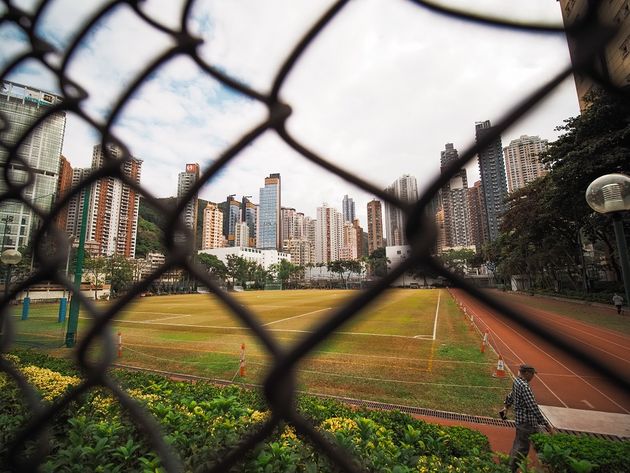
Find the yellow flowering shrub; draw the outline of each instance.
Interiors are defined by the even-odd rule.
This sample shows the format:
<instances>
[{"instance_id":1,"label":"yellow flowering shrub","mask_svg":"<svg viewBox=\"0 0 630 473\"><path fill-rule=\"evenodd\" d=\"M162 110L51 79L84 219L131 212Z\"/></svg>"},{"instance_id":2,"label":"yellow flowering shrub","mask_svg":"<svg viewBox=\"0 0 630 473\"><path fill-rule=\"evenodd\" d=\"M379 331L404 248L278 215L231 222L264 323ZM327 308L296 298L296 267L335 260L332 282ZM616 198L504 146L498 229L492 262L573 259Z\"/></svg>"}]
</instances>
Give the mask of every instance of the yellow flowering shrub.
<instances>
[{"instance_id":1,"label":"yellow flowering shrub","mask_svg":"<svg viewBox=\"0 0 630 473\"><path fill-rule=\"evenodd\" d=\"M267 421L270 417L271 413L268 411L263 412L256 410L255 410L251 413L250 418L250 420L255 423L263 422Z\"/></svg>"},{"instance_id":2,"label":"yellow flowering shrub","mask_svg":"<svg viewBox=\"0 0 630 473\"><path fill-rule=\"evenodd\" d=\"M334 417L324 420L320 426L324 430L333 433L340 431L349 432L357 429L358 427L357 423L353 420L348 418Z\"/></svg>"},{"instance_id":3,"label":"yellow flowering shrub","mask_svg":"<svg viewBox=\"0 0 630 473\"><path fill-rule=\"evenodd\" d=\"M51 401L65 393L68 388L80 384L81 379L75 376L66 376L46 368L42 368L32 365L21 367L21 371L29 383L36 387L45 400Z\"/></svg>"}]
</instances>

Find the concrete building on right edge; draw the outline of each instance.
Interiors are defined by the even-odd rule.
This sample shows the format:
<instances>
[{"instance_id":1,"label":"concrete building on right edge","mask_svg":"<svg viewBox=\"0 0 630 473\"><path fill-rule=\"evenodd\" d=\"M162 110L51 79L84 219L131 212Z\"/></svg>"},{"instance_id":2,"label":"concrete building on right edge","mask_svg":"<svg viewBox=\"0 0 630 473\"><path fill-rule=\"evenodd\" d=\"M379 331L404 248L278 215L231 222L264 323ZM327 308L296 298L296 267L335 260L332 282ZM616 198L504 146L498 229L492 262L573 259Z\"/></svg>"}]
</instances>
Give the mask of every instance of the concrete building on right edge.
<instances>
[{"instance_id":1,"label":"concrete building on right edge","mask_svg":"<svg viewBox=\"0 0 630 473\"><path fill-rule=\"evenodd\" d=\"M406 231L406 223L405 216L402 210L396 206L385 202L385 227L387 243L388 246L399 246L407 244ZM414 176L404 175L393 183L384 190L403 202L412 203L418 200L418 192L417 181Z\"/></svg>"},{"instance_id":2,"label":"concrete building on right edge","mask_svg":"<svg viewBox=\"0 0 630 473\"><path fill-rule=\"evenodd\" d=\"M485 148L478 153L479 172L481 179L481 187L485 212L485 218L482 224L486 227L483 233L485 241L494 241L498 236L501 217L505 210L505 199L507 195L507 186L502 145L500 136L496 136ZM475 123L476 135L476 142L480 141L490 134L494 133L494 128L489 120Z\"/></svg>"},{"instance_id":3,"label":"concrete building on right edge","mask_svg":"<svg viewBox=\"0 0 630 473\"><path fill-rule=\"evenodd\" d=\"M630 2L626 0L610 0L606 1L590 0L559 0L565 27L566 29L585 17L588 8L591 6L598 9L598 18L601 23L611 25L618 28L618 32L608 43L601 54L596 57L592 65L597 72L617 86L622 87L630 87ZM596 83L590 78L576 71L574 76L581 112L586 108L585 96L592 90ZM578 58L580 53L576 43L568 36L569 53L574 64Z\"/></svg>"},{"instance_id":4,"label":"concrete building on right edge","mask_svg":"<svg viewBox=\"0 0 630 473\"><path fill-rule=\"evenodd\" d=\"M544 167L539 158L540 154L546 150L548 146L548 141L540 139L538 136L531 136L523 135L519 138L511 141L509 145L503 149L506 169L508 192L511 193L523 187L530 182L540 177L544 176L547 172Z\"/></svg>"},{"instance_id":5,"label":"concrete building on right edge","mask_svg":"<svg viewBox=\"0 0 630 473\"><path fill-rule=\"evenodd\" d=\"M368 244L368 256L372 254L376 249L384 247L383 234L383 226L381 202L375 199L367 203L367 226L368 230L367 234Z\"/></svg>"}]
</instances>

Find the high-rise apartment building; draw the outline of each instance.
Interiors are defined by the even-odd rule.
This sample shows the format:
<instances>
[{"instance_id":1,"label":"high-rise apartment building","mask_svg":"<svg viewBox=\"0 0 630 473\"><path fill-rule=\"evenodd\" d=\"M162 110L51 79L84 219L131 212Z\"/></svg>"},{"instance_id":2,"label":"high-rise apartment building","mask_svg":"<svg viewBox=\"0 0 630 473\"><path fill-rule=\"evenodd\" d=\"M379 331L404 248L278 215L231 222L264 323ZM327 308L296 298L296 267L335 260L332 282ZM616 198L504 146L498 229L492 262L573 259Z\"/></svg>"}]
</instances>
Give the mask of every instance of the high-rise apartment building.
<instances>
[{"instance_id":1,"label":"high-rise apartment building","mask_svg":"<svg viewBox=\"0 0 630 473\"><path fill-rule=\"evenodd\" d=\"M315 261L318 263L325 263L338 260L340 259L340 251L343 244L343 216L340 212L324 203L322 206L317 208L317 218L315 222Z\"/></svg>"},{"instance_id":2,"label":"high-rise apartment building","mask_svg":"<svg viewBox=\"0 0 630 473\"><path fill-rule=\"evenodd\" d=\"M487 235L489 241L494 241L498 236L501 217L505 210L505 199L507 196L507 185L501 140L500 136L496 136L478 155L479 172L481 179L481 185L485 209L485 215L486 219L485 224L488 232L484 231L484 235ZM494 132L495 128L491 126L490 120L475 123L476 133L476 141L478 142Z\"/></svg>"},{"instance_id":3,"label":"high-rise apartment building","mask_svg":"<svg viewBox=\"0 0 630 473\"><path fill-rule=\"evenodd\" d=\"M506 169L508 192L513 192L518 189L523 187L528 183L540 177L544 176L547 172L544 167L539 158L540 154L547 149L548 144L548 140L542 140L537 136L531 136L523 135L518 139L512 140L509 145L503 149Z\"/></svg>"},{"instance_id":4,"label":"high-rise apartment building","mask_svg":"<svg viewBox=\"0 0 630 473\"><path fill-rule=\"evenodd\" d=\"M356 260L358 256L357 236L356 229L352 223L348 222L343 222L342 231L342 245L339 252L339 260Z\"/></svg>"},{"instance_id":5,"label":"high-rise apartment building","mask_svg":"<svg viewBox=\"0 0 630 473\"><path fill-rule=\"evenodd\" d=\"M359 219L355 218L352 222L353 227L356 235L357 247L357 259L368 255L365 255L364 244L364 235L363 228L361 227Z\"/></svg>"},{"instance_id":6,"label":"high-rise apartment building","mask_svg":"<svg viewBox=\"0 0 630 473\"><path fill-rule=\"evenodd\" d=\"M565 27L568 28L585 17L588 7L592 5L598 9L598 19L602 24L611 25L618 28L618 32L608 43L602 53L597 55L592 65L598 73L612 81L616 85L620 87L630 87L630 2L626 0L610 0L606 1L590 0L559 0ZM574 76L580 108L583 112L586 106L584 98L593 88L596 83L590 78L578 72ZM569 35L567 39L571 60L575 63L580 53L578 46Z\"/></svg>"},{"instance_id":7,"label":"high-rise apartment building","mask_svg":"<svg viewBox=\"0 0 630 473\"><path fill-rule=\"evenodd\" d=\"M131 258L135 257L138 215L140 195L136 191L119 180L111 177L107 177L95 182L91 189L87 235L87 239L93 252L101 256L108 256L114 254ZM138 183L140 182L142 160L129 156L124 156L121 148L110 144L105 151L100 144L94 147L92 159L92 170L100 169L105 161L107 152L109 159L123 160L122 171L126 177Z\"/></svg>"},{"instance_id":8,"label":"high-rise apartment building","mask_svg":"<svg viewBox=\"0 0 630 473\"><path fill-rule=\"evenodd\" d=\"M22 194L25 200L45 212L49 212L55 199L60 168L60 160L65 132L66 116L65 112L56 112L36 127L25 140L17 151L17 155L27 164L34 177L32 184L26 187ZM9 146L13 145L48 108L60 102L62 97L24 85L2 80L0 92L0 111L6 123L3 127L2 134L3 142ZM0 221L4 223L2 247L16 249L29 246L40 221L28 206L17 201L3 201L0 207ZM7 168L10 181L16 183L23 183L27 181L27 173L22 162L8 161L7 150L3 146L0 150L0 193L7 192L8 186L3 174Z\"/></svg>"},{"instance_id":9,"label":"high-rise apartment building","mask_svg":"<svg viewBox=\"0 0 630 473\"><path fill-rule=\"evenodd\" d=\"M234 246L239 247L249 247L249 231L248 226L246 222L238 222L235 226L235 239Z\"/></svg>"},{"instance_id":10,"label":"high-rise apartment building","mask_svg":"<svg viewBox=\"0 0 630 473\"><path fill-rule=\"evenodd\" d=\"M481 185L481 181L476 181L472 187L468 188L468 199L471 230L471 244L475 245L477 253L481 252L484 242L488 240L487 230L485 210L485 205L483 201L483 194Z\"/></svg>"},{"instance_id":11,"label":"high-rise apartment building","mask_svg":"<svg viewBox=\"0 0 630 473\"><path fill-rule=\"evenodd\" d=\"M285 239L283 243L283 251L291 255L291 262L294 264L304 266L311 263L315 263L314 252L314 242L310 241L307 239L293 239L287 240Z\"/></svg>"},{"instance_id":12,"label":"high-rise apartment building","mask_svg":"<svg viewBox=\"0 0 630 473\"><path fill-rule=\"evenodd\" d=\"M179 173L178 178L177 198L179 203L200 178L200 166L196 163L190 163L186 165L184 172ZM196 192L188 201L182 212L182 216L186 227L192 231L193 237L193 248L197 248L197 231L198 209L198 195Z\"/></svg>"},{"instance_id":13,"label":"high-rise apartment building","mask_svg":"<svg viewBox=\"0 0 630 473\"><path fill-rule=\"evenodd\" d=\"M342 211L344 222L353 222L355 218L355 204L353 199L348 197L348 195L344 195L342 202Z\"/></svg>"},{"instance_id":14,"label":"high-rise apartment building","mask_svg":"<svg viewBox=\"0 0 630 473\"><path fill-rule=\"evenodd\" d=\"M265 178L264 187L260 189L260 194L256 243L256 247L262 249L273 249L280 250L282 246L281 209L281 179L279 173L272 173L269 177Z\"/></svg>"},{"instance_id":15,"label":"high-rise apartment building","mask_svg":"<svg viewBox=\"0 0 630 473\"><path fill-rule=\"evenodd\" d=\"M376 249L384 247L383 236L382 209L380 200L374 199L367 204L368 250L370 256Z\"/></svg>"},{"instance_id":16,"label":"high-rise apartment building","mask_svg":"<svg viewBox=\"0 0 630 473\"><path fill-rule=\"evenodd\" d=\"M249 200L249 196L243 196L241 203L241 222L245 222L248 225L249 237L248 247L256 247L256 234L257 230L256 226L257 222L257 218L258 206L254 203Z\"/></svg>"},{"instance_id":17,"label":"high-rise apartment building","mask_svg":"<svg viewBox=\"0 0 630 473\"><path fill-rule=\"evenodd\" d=\"M388 246L399 246L408 244L405 231L407 223L403 211L396 206L385 202L385 229ZM404 202L411 203L418 200L418 190L416 178L409 175L403 175L388 187L384 190Z\"/></svg>"},{"instance_id":18,"label":"high-rise apartment building","mask_svg":"<svg viewBox=\"0 0 630 473\"><path fill-rule=\"evenodd\" d=\"M445 242L444 247L452 248L459 247L466 247L471 245L469 212L467 199L469 195L467 191L468 187L466 169L461 167L441 189L442 206L444 222ZM454 147L452 143L445 144L445 150L441 151L441 172L445 172L450 165L458 159L458 151Z\"/></svg>"},{"instance_id":19,"label":"high-rise apartment building","mask_svg":"<svg viewBox=\"0 0 630 473\"><path fill-rule=\"evenodd\" d=\"M218 204L219 208L223 214L223 234L227 242L227 245L231 247L235 245L235 240L236 224L241 221L241 209L240 202L234 198L234 194L227 196L225 201Z\"/></svg>"},{"instance_id":20,"label":"high-rise apartment building","mask_svg":"<svg viewBox=\"0 0 630 473\"><path fill-rule=\"evenodd\" d=\"M56 200L59 201L69 193L72 188L73 170L69 161L64 156L60 156L60 164L56 196ZM56 222L56 227L65 233L68 221L68 205L61 209L57 215Z\"/></svg>"},{"instance_id":21,"label":"high-rise apartment building","mask_svg":"<svg viewBox=\"0 0 630 473\"><path fill-rule=\"evenodd\" d=\"M297 211L293 208L281 207L281 229L282 235L284 240L296 239L298 231L297 228Z\"/></svg>"},{"instance_id":22,"label":"high-rise apartment building","mask_svg":"<svg viewBox=\"0 0 630 473\"><path fill-rule=\"evenodd\" d=\"M86 194L88 189L83 186L81 191L69 200L66 210L66 226L63 228L68 236L74 238L78 243L81 227L81 223ZM81 186L82 181L88 176L91 171L91 168L77 168L72 169L71 182L71 187L74 188Z\"/></svg>"},{"instance_id":23,"label":"high-rise apartment building","mask_svg":"<svg viewBox=\"0 0 630 473\"><path fill-rule=\"evenodd\" d=\"M210 249L223 247L224 238L223 233L223 213L219 208L217 204L212 202L208 202L203 212L202 241L201 250Z\"/></svg>"}]
</instances>

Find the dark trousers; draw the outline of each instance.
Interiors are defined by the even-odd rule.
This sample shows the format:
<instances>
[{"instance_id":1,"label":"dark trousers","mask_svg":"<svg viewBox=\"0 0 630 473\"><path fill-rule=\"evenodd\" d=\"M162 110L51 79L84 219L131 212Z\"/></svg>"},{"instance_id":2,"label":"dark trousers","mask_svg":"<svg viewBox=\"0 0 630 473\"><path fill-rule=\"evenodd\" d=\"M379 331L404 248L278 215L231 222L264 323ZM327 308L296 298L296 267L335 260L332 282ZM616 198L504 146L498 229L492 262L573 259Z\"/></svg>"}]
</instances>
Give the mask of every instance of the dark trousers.
<instances>
[{"instance_id":1,"label":"dark trousers","mask_svg":"<svg viewBox=\"0 0 630 473\"><path fill-rule=\"evenodd\" d=\"M537 432L537 427L527 424L516 424L516 434L510 454L509 466L512 472L516 472L518 468L518 463L527 458L530 447L530 435Z\"/></svg>"}]
</instances>

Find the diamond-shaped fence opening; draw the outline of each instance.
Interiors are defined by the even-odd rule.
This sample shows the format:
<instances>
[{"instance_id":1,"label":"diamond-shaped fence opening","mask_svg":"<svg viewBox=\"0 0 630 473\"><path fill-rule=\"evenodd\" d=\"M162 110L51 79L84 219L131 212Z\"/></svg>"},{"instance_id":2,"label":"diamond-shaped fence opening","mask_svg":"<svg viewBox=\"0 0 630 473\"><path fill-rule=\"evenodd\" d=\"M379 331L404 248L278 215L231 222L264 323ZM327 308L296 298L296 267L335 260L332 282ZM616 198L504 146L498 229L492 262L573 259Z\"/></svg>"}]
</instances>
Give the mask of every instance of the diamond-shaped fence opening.
<instances>
[{"instance_id":1,"label":"diamond-shaped fence opening","mask_svg":"<svg viewBox=\"0 0 630 473\"><path fill-rule=\"evenodd\" d=\"M325 452L342 471L356 471L358 467L342 450L327 439L296 410L295 365L390 286L397 278L418 265L425 265L485 303L555 344L576 358L587 361L620 387L630 388L629 380L602 363L582 348L570 345L447 270L431 255L435 237L434 224L425 219L425 209L442 186L500 134L525 115L576 70L598 82L600 86L625 98L622 92L592 67L593 61L616 31L612 26L598 24L595 6L590 9L586 18L567 33L580 56L573 58L573 66L565 69L505 113L503 119L486 135L463 153L448 169L435 179L417 202L410 204L397 199L376 185L311 150L292 135L285 125L292 112L291 104L280 101L280 94L290 72L299 67L298 60L349 2L337 1L304 33L277 72L269 93L255 90L204 59L198 52L201 40L189 32L188 17L194 2L187 1L178 27L165 27L144 14L139 1L106 2L83 28L65 51L59 52L38 33L37 24L52 1L42 1L35 12L22 11L14 2L5 1L0 25L13 27L29 40L27 48L6 67L2 74L3 79L25 62L34 63L56 77L61 91L61 100L50 97L48 107L18 134L7 133L5 117L2 121L3 182L0 200L3 205L22 204L31 209L40 222L34 241L36 257L39 263L36 270L10 289L2 300L2 330L0 341L3 354L12 349L15 335L14 323L9 315L9 303L19 292L51 280L72 292L74 284L63 275L69 251L67 237L54 226L61 210L75 196L88 192L99 179L112 178L124 183L166 218L165 235L167 253L165 262L103 311L79 292L74 295L91 317L88 331L75 349L77 362L82 372L82 381L51 405L43 404L20 371L4 358L0 359L0 369L16 382L30 408L31 417L10 449L14 469L35 469L46 449L48 424L83 394L97 388L105 388L113 393L169 471L181 471L181 466L157 427L156 421L136 403L106 372L115 359L116 339L110 325L126 307L149 288L156 279L178 267L209 289L227 305L236 319L250 330L270 355L273 365L264 381L264 394L273 414L262 428L250 435L212 467L212 471L225 471L234 465L244 453L266 438L282 422L289 423L315 446ZM253 312L236 301L193 261L190 233L180 218L188 202L215 176L250 144L270 130L304 158L402 210L409 223L406 230L411 252L409 257L372 287L360 292L311 333L306 334L292 348L282 348ZM111 129L125 106L155 71L176 56L186 56L208 75L234 91L258 102L268 110L267 118L247 130L216 159L174 210L166 207L135 179L129 171L133 158L124 142ZM127 7L146 28L153 29L170 39L169 46L131 80L101 124L81 107L89 96L68 74L71 57L91 33L94 25L118 7ZM19 154L20 147L41 122L54 120L60 112L71 113L100 132L103 155L102 166L82 179L49 213L27 198L24 191L36 177L31 167ZM446 17L504 29L562 33L561 29L544 25L524 24L483 17L418 0L410 3ZM29 463L21 464L20 453L26 446L31 454ZM20 171L19 178L8 173L9 166ZM98 360L89 354L98 346Z\"/></svg>"}]
</instances>

